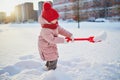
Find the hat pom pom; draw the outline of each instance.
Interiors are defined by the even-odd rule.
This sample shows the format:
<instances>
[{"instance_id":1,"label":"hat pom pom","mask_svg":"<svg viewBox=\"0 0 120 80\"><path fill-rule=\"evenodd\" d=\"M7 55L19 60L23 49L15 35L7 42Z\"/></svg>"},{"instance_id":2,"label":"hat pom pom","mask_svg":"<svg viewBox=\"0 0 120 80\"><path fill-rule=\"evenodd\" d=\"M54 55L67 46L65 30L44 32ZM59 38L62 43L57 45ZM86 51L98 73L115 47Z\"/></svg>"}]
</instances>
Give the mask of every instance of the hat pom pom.
<instances>
[{"instance_id":1,"label":"hat pom pom","mask_svg":"<svg viewBox=\"0 0 120 80\"><path fill-rule=\"evenodd\" d=\"M43 4L44 10L48 10L51 9L51 4L48 2L46 2Z\"/></svg>"}]
</instances>

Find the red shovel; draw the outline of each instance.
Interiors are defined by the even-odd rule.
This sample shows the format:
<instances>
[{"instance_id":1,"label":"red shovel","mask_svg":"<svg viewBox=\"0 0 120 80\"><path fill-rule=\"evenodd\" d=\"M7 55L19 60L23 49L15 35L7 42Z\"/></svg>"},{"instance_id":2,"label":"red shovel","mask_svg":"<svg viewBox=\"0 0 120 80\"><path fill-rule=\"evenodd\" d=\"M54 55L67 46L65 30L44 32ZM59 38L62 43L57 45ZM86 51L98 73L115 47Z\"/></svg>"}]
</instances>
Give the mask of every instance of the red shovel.
<instances>
[{"instance_id":1,"label":"red shovel","mask_svg":"<svg viewBox=\"0 0 120 80\"><path fill-rule=\"evenodd\" d=\"M96 36L91 36L87 38L74 38L73 41L88 41L93 43L98 42L100 42L106 39L106 35L107 36L105 32L100 32L102 33L98 33L100 34ZM68 42L72 41L72 39L68 37L65 38L67 41Z\"/></svg>"}]
</instances>

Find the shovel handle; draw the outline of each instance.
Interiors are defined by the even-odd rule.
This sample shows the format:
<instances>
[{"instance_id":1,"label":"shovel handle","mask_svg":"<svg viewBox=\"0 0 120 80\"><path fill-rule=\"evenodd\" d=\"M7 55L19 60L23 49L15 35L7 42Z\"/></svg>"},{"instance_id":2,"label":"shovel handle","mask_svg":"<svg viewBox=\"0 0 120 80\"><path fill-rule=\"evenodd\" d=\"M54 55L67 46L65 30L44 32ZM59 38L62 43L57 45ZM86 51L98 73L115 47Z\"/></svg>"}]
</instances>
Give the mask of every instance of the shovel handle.
<instances>
[{"instance_id":1,"label":"shovel handle","mask_svg":"<svg viewBox=\"0 0 120 80\"><path fill-rule=\"evenodd\" d=\"M95 41L94 40L94 36L90 36L92 37L84 38L74 38L74 41L88 41L94 43Z\"/></svg>"}]
</instances>

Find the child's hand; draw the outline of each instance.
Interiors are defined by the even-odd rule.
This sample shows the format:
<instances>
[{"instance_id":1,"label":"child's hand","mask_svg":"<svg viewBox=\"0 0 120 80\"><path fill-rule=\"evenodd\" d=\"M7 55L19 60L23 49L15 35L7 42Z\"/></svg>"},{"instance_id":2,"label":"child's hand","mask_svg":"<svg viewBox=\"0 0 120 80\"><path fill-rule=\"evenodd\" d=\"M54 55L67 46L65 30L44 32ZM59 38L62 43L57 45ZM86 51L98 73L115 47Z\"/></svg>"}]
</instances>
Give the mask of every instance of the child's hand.
<instances>
[{"instance_id":1,"label":"child's hand","mask_svg":"<svg viewBox=\"0 0 120 80\"><path fill-rule=\"evenodd\" d=\"M65 38L65 40L67 43L71 41L72 42L74 42L74 39L72 35L70 38L68 37Z\"/></svg>"}]
</instances>

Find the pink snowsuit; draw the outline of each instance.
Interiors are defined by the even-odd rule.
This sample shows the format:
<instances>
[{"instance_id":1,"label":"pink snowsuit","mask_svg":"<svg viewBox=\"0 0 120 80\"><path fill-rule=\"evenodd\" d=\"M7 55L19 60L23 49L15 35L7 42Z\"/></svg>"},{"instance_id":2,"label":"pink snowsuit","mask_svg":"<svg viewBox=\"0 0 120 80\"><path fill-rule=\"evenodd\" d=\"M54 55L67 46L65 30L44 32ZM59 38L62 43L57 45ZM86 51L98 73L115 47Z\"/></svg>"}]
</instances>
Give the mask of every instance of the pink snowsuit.
<instances>
[{"instance_id":1,"label":"pink snowsuit","mask_svg":"<svg viewBox=\"0 0 120 80\"><path fill-rule=\"evenodd\" d=\"M39 36L38 43L39 54L40 54L42 60L48 61L52 61L58 59L59 54L58 56L58 54L57 45L55 44L60 43L64 43L64 38L62 37L57 36L59 35L59 34L64 36L67 37L71 37L72 35L72 34L59 26L55 29L43 28L42 28ZM39 22L41 25L42 26L44 24L50 24L50 23L40 16L39 17Z\"/></svg>"}]
</instances>

